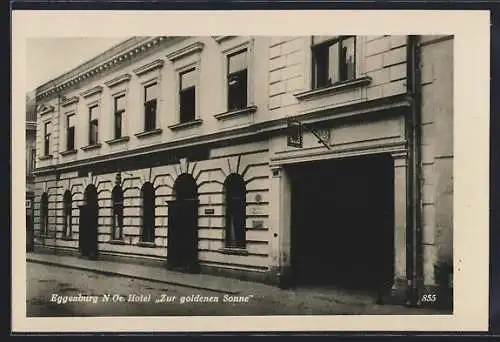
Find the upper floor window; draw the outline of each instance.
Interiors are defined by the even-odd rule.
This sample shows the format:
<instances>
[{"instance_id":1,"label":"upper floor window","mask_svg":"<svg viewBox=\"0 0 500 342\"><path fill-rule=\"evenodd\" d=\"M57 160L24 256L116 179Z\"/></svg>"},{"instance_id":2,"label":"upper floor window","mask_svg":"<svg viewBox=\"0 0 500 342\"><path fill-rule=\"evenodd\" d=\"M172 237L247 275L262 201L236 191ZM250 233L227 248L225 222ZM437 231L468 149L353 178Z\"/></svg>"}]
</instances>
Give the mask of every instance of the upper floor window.
<instances>
[{"instance_id":1,"label":"upper floor window","mask_svg":"<svg viewBox=\"0 0 500 342\"><path fill-rule=\"evenodd\" d=\"M99 140L98 139L98 112L99 108L98 105L95 105L89 108L89 144L90 146L98 144Z\"/></svg>"},{"instance_id":2,"label":"upper floor window","mask_svg":"<svg viewBox=\"0 0 500 342\"><path fill-rule=\"evenodd\" d=\"M123 134L123 123L125 111L125 95L121 95L114 98L114 139L118 139L122 138Z\"/></svg>"},{"instance_id":3,"label":"upper floor window","mask_svg":"<svg viewBox=\"0 0 500 342\"><path fill-rule=\"evenodd\" d=\"M245 49L232 53L227 56L227 102L229 111L246 108L248 104L248 51L245 47Z\"/></svg>"},{"instance_id":4,"label":"upper floor window","mask_svg":"<svg viewBox=\"0 0 500 342\"><path fill-rule=\"evenodd\" d=\"M195 120L196 112L196 68L192 68L179 74L180 81L179 90L180 122L182 123L189 122Z\"/></svg>"},{"instance_id":5,"label":"upper floor window","mask_svg":"<svg viewBox=\"0 0 500 342\"><path fill-rule=\"evenodd\" d=\"M157 83L153 83L144 87L144 131L151 131L156 129L156 122L157 100L157 90L158 86Z\"/></svg>"},{"instance_id":6,"label":"upper floor window","mask_svg":"<svg viewBox=\"0 0 500 342\"><path fill-rule=\"evenodd\" d=\"M246 242L246 187L243 178L237 174L231 174L226 179L224 184L226 213L225 217L226 221L226 232L225 239L226 247L239 248L245 248Z\"/></svg>"},{"instance_id":7,"label":"upper floor window","mask_svg":"<svg viewBox=\"0 0 500 342\"><path fill-rule=\"evenodd\" d=\"M46 156L50 155L50 146L51 128L51 123L50 121L44 123L44 155Z\"/></svg>"},{"instance_id":8,"label":"upper floor window","mask_svg":"<svg viewBox=\"0 0 500 342\"><path fill-rule=\"evenodd\" d=\"M75 134L75 121L74 123L75 118L75 114L71 114L66 116L66 151L70 151L74 150Z\"/></svg>"},{"instance_id":9,"label":"upper floor window","mask_svg":"<svg viewBox=\"0 0 500 342\"><path fill-rule=\"evenodd\" d=\"M313 88L320 88L330 86L340 82L351 80L355 79L355 72L356 36L342 36L334 37L314 36L312 47L313 69Z\"/></svg>"}]
</instances>

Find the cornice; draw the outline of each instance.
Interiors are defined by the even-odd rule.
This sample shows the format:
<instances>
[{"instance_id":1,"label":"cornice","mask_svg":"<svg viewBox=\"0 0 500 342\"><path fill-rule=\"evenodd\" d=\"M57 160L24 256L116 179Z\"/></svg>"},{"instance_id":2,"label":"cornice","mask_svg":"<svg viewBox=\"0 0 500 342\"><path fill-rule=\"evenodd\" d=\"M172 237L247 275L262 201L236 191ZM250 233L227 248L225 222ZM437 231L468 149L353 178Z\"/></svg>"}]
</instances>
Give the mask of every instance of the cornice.
<instances>
[{"instance_id":1,"label":"cornice","mask_svg":"<svg viewBox=\"0 0 500 342\"><path fill-rule=\"evenodd\" d=\"M240 127L221 130L208 134L192 136L177 140L170 141L106 155L102 155L95 157L82 159L70 162L38 168L34 172L35 176L57 171L64 172L77 169L82 166L103 162L112 162L115 160L126 158L134 158L141 155L159 152L165 150L186 148L253 136L273 134L287 129L287 118L283 117L267 121L245 125ZM386 98L373 100L361 103L351 104L328 110L326 113L321 109L317 109L310 112L295 116L295 118L307 124L333 122L331 121L342 120L349 117L361 117L378 112L392 111L396 115L401 115L400 108L408 108L410 104L405 93L402 95L397 95Z\"/></svg>"},{"instance_id":2,"label":"cornice","mask_svg":"<svg viewBox=\"0 0 500 342\"><path fill-rule=\"evenodd\" d=\"M104 84L109 88L112 88L116 86L125 82L127 82L130 80L132 76L129 74L123 74L110 80L105 82Z\"/></svg>"},{"instance_id":3,"label":"cornice","mask_svg":"<svg viewBox=\"0 0 500 342\"><path fill-rule=\"evenodd\" d=\"M140 76L144 74L152 71L158 69L162 68L164 64L164 61L160 59L158 59L156 60L133 70L134 74L137 74L135 75Z\"/></svg>"},{"instance_id":4,"label":"cornice","mask_svg":"<svg viewBox=\"0 0 500 342\"><path fill-rule=\"evenodd\" d=\"M171 53L166 56L169 60L173 62L177 60L188 56L195 53L199 53L203 50L204 46L205 45L201 42L196 42L194 43L189 45L185 47Z\"/></svg>"},{"instance_id":5,"label":"cornice","mask_svg":"<svg viewBox=\"0 0 500 342\"><path fill-rule=\"evenodd\" d=\"M92 88L85 91L79 94L84 98L87 98L91 96L102 92L103 88L102 86L96 86Z\"/></svg>"},{"instance_id":6,"label":"cornice","mask_svg":"<svg viewBox=\"0 0 500 342\"><path fill-rule=\"evenodd\" d=\"M36 100L38 101L62 91L72 88L78 84L89 80L100 75L104 72L117 68L131 60L150 51L156 47L167 42L176 43L177 41L186 39L189 37L173 37L157 36L149 38L137 37L129 39L105 52L97 56L91 60L49 82L37 88L37 93Z\"/></svg>"},{"instance_id":7,"label":"cornice","mask_svg":"<svg viewBox=\"0 0 500 342\"><path fill-rule=\"evenodd\" d=\"M213 36L213 38L217 43L221 43L221 42L235 37L237 36Z\"/></svg>"},{"instance_id":8,"label":"cornice","mask_svg":"<svg viewBox=\"0 0 500 342\"><path fill-rule=\"evenodd\" d=\"M62 101L61 106L64 107L68 106L72 104L80 102L79 101L79 97L75 96L74 97L68 98Z\"/></svg>"}]
</instances>

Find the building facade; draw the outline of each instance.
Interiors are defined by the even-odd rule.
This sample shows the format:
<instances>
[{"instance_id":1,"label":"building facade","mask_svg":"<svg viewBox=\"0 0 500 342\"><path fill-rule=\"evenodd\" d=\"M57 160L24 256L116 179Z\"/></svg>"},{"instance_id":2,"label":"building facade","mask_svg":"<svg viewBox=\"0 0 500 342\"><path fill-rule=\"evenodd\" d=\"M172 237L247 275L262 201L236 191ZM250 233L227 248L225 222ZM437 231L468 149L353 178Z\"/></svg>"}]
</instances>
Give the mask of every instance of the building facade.
<instances>
[{"instance_id":1,"label":"building facade","mask_svg":"<svg viewBox=\"0 0 500 342\"><path fill-rule=\"evenodd\" d=\"M34 218L33 216L34 212L33 209L35 190L34 177L33 173L35 169L36 157L36 131L37 117L35 92L31 92L26 95L26 132L25 130L26 142L25 152L26 160L26 196L25 194L26 208L26 247L29 252L33 247Z\"/></svg>"},{"instance_id":2,"label":"building facade","mask_svg":"<svg viewBox=\"0 0 500 342\"><path fill-rule=\"evenodd\" d=\"M440 298L449 297L452 276L453 120L453 36L345 36L277 37L208 36L204 37L135 37L125 41L37 89L37 157L35 211L36 246L41 248L77 253L90 258L117 258L165 263L168 268L189 272L209 272L289 286L327 284L382 290L387 298L418 301L422 294L438 291Z\"/></svg>"}]
</instances>

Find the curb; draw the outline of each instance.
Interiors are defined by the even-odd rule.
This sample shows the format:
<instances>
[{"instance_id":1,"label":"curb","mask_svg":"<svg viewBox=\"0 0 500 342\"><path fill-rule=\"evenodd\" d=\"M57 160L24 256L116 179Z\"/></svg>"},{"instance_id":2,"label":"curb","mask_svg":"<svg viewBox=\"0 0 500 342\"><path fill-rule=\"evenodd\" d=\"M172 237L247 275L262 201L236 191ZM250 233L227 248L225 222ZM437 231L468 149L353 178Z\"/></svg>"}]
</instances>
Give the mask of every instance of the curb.
<instances>
[{"instance_id":1,"label":"curb","mask_svg":"<svg viewBox=\"0 0 500 342\"><path fill-rule=\"evenodd\" d=\"M101 270L83 266L69 265L52 261L42 260L27 257L26 261L40 264L56 266L73 269L92 272L94 273L111 276L118 276L128 278L148 281L165 284L185 287L194 289L214 292L224 294L237 294L242 291L230 290L221 290L217 288L189 284L176 281L171 281L152 278L113 271Z\"/></svg>"}]
</instances>

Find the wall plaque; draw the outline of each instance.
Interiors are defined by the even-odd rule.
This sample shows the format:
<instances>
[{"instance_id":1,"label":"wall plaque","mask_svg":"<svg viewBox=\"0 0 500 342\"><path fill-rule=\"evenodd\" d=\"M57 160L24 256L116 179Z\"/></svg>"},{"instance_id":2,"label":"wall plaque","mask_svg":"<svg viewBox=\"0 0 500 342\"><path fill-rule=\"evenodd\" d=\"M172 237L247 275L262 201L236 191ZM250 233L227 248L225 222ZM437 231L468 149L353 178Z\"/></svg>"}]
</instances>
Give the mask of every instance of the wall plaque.
<instances>
[{"instance_id":1,"label":"wall plaque","mask_svg":"<svg viewBox=\"0 0 500 342\"><path fill-rule=\"evenodd\" d=\"M213 208L206 208L204 211L205 214L208 215L214 215L215 211Z\"/></svg>"}]
</instances>

